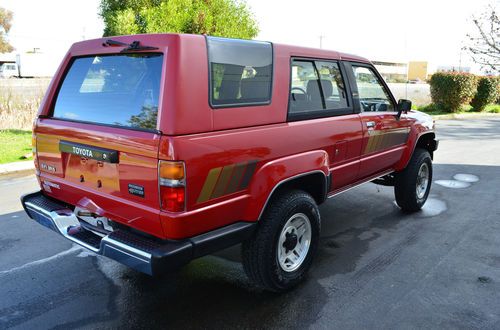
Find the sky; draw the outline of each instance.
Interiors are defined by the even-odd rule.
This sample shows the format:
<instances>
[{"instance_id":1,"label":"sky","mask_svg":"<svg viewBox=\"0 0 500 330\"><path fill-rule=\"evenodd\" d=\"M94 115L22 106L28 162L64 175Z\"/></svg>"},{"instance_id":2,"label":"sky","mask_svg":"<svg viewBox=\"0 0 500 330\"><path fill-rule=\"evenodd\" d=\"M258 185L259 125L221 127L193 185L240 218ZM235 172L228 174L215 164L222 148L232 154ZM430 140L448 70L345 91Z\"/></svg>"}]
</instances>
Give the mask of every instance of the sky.
<instances>
[{"instance_id":1,"label":"sky","mask_svg":"<svg viewBox=\"0 0 500 330\"><path fill-rule=\"evenodd\" d=\"M256 39L319 48L322 35L322 47L363 56L372 60L406 62L412 60L428 61L431 66L446 65L458 65L461 59L462 66L473 66L467 52L461 52L467 33L474 30L470 19L472 14L478 14L488 3L500 8L500 0L453 1L449 0L388 0L368 1L346 0L342 1L330 0L246 0L259 24L260 32ZM0 0L0 6L8 9L14 12L13 26L9 34L9 40L19 53L39 47L43 52L62 57L73 42L102 36L103 23L98 14L99 0Z\"/></svg>"}]
</instances>

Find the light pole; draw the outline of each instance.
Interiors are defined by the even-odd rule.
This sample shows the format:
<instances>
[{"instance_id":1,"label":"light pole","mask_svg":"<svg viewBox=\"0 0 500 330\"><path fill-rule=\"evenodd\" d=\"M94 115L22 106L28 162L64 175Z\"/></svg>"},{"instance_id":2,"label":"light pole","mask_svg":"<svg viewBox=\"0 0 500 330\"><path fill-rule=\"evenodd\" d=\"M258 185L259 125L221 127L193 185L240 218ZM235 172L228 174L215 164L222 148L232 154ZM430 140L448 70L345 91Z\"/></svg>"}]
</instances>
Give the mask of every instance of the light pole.
<instances>
[{"instance_id":1,"label":"light pole","mask_svg":"<svg viewBox=\"0 0 500 330\"><path fill-rule=\"evenodd\" d=\"M323 47L323 40L325 37L324 35L320 35L319 38L319 48L322 49Z\"/></svg>"}]
</instances>

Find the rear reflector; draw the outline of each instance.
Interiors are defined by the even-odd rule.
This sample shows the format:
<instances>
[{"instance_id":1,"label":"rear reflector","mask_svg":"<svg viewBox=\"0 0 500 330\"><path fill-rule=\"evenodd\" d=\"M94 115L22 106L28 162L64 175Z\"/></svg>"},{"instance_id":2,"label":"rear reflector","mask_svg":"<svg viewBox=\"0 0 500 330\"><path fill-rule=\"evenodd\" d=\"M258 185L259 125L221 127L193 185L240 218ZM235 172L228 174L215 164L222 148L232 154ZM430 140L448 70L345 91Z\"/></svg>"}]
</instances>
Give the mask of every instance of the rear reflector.
<instances>
[{"instance_id":1,"label":"rear reflector","mask_svg":"<svg viewBox=\"0 0 500 330\"><path fill-rule=\"evenodd\" d=\"M181 212L185 210L185 166L183 162L171 161L165 161L159 160L159 175L160 197L160 204L162 210L170 212Z\"/></svg>"}]
</instances>

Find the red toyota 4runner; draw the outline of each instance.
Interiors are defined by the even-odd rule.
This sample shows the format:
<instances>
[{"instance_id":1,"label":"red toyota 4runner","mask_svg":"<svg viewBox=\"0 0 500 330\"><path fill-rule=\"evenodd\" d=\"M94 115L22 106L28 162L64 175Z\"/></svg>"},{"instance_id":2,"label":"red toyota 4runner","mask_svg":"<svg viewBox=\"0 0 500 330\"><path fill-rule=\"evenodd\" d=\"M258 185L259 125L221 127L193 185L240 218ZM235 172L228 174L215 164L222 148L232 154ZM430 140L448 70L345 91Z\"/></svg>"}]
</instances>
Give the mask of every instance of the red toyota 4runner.
<instances>
[{"instance_id":1,"label":"red toyota 4runner","mask_svg":"<svg viewBox=\"0 0 500 330\"><path fill-rule=\"evenodd\" d=\"M23 206L32 219L86 248L148 274L155 274L177 268L195 258L241 243L244 268L250 279L265 289L284 291L299 283L311 265L320 236L320 216L318 205L333 196L365 182L394 185L397 204L406 212L418 211L426 201L432 181L432 156L437 147L432 118L411 109L411 101L396 101L380 75L368 60L339 52L250 41L191 35L159 34L116 37L78 42L71 47L47 91L34 126L33 136L36 168L41 191L21 197Z\"/></svg>"}]
</instances>

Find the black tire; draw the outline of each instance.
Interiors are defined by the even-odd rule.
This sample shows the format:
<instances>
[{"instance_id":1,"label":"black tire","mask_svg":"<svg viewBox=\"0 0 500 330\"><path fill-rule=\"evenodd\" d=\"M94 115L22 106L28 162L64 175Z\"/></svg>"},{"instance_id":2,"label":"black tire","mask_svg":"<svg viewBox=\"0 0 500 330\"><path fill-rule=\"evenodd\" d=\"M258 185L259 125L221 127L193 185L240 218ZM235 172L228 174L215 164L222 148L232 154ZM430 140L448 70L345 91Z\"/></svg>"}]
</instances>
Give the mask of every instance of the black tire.
<instances>
[{"instance_id":1,"label":"black tire","mask_svg":"<svg viewBox=\"0 0 500 330\"><path fill-rule=\"evenodd\" d=\"M399 207L404 211L410 213L420 210L427 200L431 187L433 170L432 169L432 160L428 151L424 149L416 148L406 168L402 171L395 174L395 184L394 189L396 201ZM422 164L426 164L428 169L428 178L424 195L418 196L417 189L417 183L421 182L419 178L419 171L424 165Z\"/></svg>"},{"instance_id":2,"label":"black tire","mask_svg":"<svg viewBox=\"0 0 500 330\"><path fill-rule=\"evenodd\" d=\"M242 244L242 258L244 270L251 281L266 290L277 292L284 292L294 287L302 281L311 265L318 246L320 227L320 216L318 207L314 199L308 194L299 190L295 190L284 193L272 198L265 211L253 236ZM278 260L278 244L283 230L288 221L298 214L306 215L309 221L311 233L309 247L302 262L298 268L292 271L284 271Z\"/></svg>"}]
</instances>

